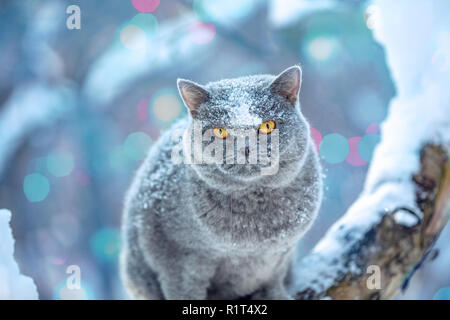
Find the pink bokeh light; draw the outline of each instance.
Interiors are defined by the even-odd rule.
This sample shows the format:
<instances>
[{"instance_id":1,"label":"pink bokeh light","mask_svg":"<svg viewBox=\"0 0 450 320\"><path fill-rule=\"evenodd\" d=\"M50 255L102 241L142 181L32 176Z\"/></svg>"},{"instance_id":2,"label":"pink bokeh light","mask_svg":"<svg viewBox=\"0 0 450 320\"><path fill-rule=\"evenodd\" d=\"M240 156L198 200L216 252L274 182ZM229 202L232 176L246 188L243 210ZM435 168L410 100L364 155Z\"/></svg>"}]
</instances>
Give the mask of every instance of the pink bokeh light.
<instances>
[{"instance_id":1,"label":"pink bokeh light","mask_svg":"<svg viewBox=\"0 0 450 320\"><path fill-rule=\"evenodd\" d=\"M155 11L159 5L160 4L160 0L132 0L132 3L135 8L139 11L143 13L150 13Z\"/></svg>"},{"instance_id":2,"label":"pink bokeh light","mask_svg":"<svg viewBox=\"0 0 450 320\"><path fill-rule=\"evenodd\" d=\"M348 139L349 146L350 150L348 155L345 160L347 162L353 166L362 166L368 164L365 160L360 157L358 150L358 144L362 137L353 137Z\"/></svg>"},{"instance_id":3,"label":"pink bokeh light","mask_svg":"<svg viewBox=\"0 0 450 320\"><path fill-rule=\"evenodd\" d=\"M206 44L213 40L214 36L215 38L216 30L216 29L214 25L215 24L198 21L194 23L189 27L190 37L193 42L200 45Z\"/></svg>"},{"instance_id":4,"label":"pink bokeh light","mask_svg":"<svg viewBox=\"0 0 450 320\"><path fill-rule=\"evenodd\" d=\"M379 133L380 129L379 131L379 124L377 123L371 123L366 130L366 132L364 133L368 134Z\"/></svg>"},{"instance_id":5,"label":"pink bokeh light","mask_svg":"<svg viewBox=\"0 0 450 320\"><path fill-rule=\"evenodd\" d=\"M147 121L148 113L149 98L143 98L138 102L137 109L137 113L139 121L143 122Z\"/></svg>"},{"instance_id":6,"label":"pink bokeh light","mask_svg":"<svg viewBox=\"0 0 450 320\"><path fill-rule=\"evenodd\" d=\"M65 258L60 258L56 257L54 258L53 259L53 264L57 265L61 265L65 264L66 260Z\"/></svg>"},{"instance_id":7,"label":"pink bokeh light","mask_svg":"<svg viewBox=\"0 0 450 320\"><path fill-rule=\"evenodd\" d=\"M316 147L316 149L319 153L319 147L322 140L322 136L320 132L316 129L312 127L310 127L311 136L313 140Z\"/></svg>"},{"instance_id":8,"label":"pink bokeh light","mask_svg":"<svg viewBox=\"0 0 450 320\"><path fill-rule=\"evenodd\" d=\"M78 185L82 186L86 186L90 184L90 179L88 175L82 170L77 170L75 173L75 180Z\"/></svg>"}]
</instances>

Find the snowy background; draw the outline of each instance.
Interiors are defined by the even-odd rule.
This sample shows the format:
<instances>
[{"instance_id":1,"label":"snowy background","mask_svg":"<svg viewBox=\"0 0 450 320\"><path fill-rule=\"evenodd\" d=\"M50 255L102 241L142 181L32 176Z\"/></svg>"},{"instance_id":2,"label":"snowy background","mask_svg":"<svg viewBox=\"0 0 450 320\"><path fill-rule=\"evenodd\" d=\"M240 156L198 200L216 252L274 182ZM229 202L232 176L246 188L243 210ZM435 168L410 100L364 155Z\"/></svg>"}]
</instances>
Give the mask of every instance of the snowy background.
<instances>
[{"instance_id":1,"label":"snowy background","mask_svg":"<svg viewBox=\"0 0 450 320\"><path fill-rule=\"evenodd\" d=\"M223 78L259 73L277 73L294 64L302 64L304 78L301 94L302 109L312 126L312 134L321 156L326 176L325 198L319 218L300 246L301 253L307 253L332 223L342 216L361 191L374 148L379 140L379 125L386 118L390 101L399 92L399 102L419 95L424 104L449 101L448 85L450 69L450 2L443 0L410 1L306 0L95 0L3 0L0 5L0 207L12 211L11 225L15 239L15 254L21 273L34 279L41 299L121 299L126 297L118 277L117 256L120 249L119 231L123 197L134 172L148 148L171 123L186 114L176 91L176 78L181 77L204 83ZM429 261L418 271L406 292L398 297L418 299L450 298L450 251L445 244L450 241L450 231L448 227L438 242L440 253L435 260ZM8 235L9 212L1 211L0 236L9 247L0 245L0 267L7 265L18 276L17 266L4 253L12 254L12 240ZM81 8L81 30L69 30L66 26L66 8L74 3ZM80 266L82 290L66 290L67 267ZM0 298L7 289L6 272L0 268ZM395 46L394 55L388 57L377 39ZM436 101L432 99L441 93L444 99ZM437 107L429 108L424 110L437 113Z\"/></svg>"}]
</instances>

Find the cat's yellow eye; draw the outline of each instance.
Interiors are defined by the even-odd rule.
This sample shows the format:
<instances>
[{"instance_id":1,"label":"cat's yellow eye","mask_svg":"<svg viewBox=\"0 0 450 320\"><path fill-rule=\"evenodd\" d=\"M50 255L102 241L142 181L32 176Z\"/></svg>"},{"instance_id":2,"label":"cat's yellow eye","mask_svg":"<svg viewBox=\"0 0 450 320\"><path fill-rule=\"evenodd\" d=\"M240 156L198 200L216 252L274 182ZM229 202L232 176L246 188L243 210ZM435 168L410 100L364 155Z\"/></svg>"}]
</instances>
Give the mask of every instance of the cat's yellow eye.
<instances>
[{"instance_id":1,"label":"cat's yellow eye","mask_svg":"<svg viewBox=\"0 0 450 320\"><path fill-rule=\"evenodd\" d=\"M213 133L217 138L224 139L226 138L228 134L226 129L222 128L214 128L213 131Z\"/></svg>"},{"instance_id":2,"label":"cat's yellow eye","mask_svg":"<svg viewBox=\"0 0 450 320\"><path fill-rule=\"evenodd\" d=\"M276 125L274 121L267 121L263 123L262 123L259 128L259 132L265 134L269 134L274 130Z\"/></svg>"}]
</instances>

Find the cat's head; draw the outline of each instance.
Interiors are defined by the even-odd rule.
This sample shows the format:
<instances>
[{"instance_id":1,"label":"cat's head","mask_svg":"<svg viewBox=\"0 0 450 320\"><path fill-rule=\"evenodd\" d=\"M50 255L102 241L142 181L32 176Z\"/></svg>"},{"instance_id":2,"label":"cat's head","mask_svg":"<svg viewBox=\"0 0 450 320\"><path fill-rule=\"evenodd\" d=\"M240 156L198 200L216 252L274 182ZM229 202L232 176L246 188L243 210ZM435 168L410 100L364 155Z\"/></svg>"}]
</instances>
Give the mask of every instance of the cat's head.
<instances>
[{"instance_id":1,"label":"cat's head","mask_svg":"<svg viewBox=\"0 0 450 320\"><path fill-rule=\"evenodd\" d=\"M178 79L179 92L189 112L191 120L183 140L185 156L193 155L193 168L200 177L211 186L225 192L244 189L250 185L280 186L288 183L300 169L308 149L310 141L309 126L300 111L299 97L302 75L300 67L296 66L284 70L279 76L265 75L258 75L218 81L203 86L188 80Z\"/></svg>"}]
</instances>

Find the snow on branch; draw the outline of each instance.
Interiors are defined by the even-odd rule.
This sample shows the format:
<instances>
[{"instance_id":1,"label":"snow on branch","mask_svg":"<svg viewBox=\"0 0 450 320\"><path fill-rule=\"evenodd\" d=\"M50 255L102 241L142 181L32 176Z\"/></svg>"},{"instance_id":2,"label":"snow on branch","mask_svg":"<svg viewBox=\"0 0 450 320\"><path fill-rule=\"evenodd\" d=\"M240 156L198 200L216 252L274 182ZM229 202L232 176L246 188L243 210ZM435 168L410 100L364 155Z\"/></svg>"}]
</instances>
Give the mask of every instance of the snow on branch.
<instances>
[{"instance_id":1,"label":"snow on branch","mask_svg":"<svg viewBox=\"0 0 450 320\"><path fill-rule=\"evenodd\" d=\"M439 145L425 145L421 153L420 168L417 173L410 176L412 188L404 186L405 181L395 180L383 182L372 193L364 194L358 199L345 216L334 225L309 256L305 258L297 271L298 282L294 289L296 299L318 299L322 298L343 299L389 299L400 289L406 287L409 279L427 255L449 218L450 200L450 163L447 152ZM380 272L380 285L377 289L370 285L370 277L377 268ZM415 197L413 202L402 202L410 196ZM385 204L389 206L384 209L381 205Z\"/></svg>"},{"instance_id":2,"label":"snow on branch","mask_svg":"<svg viewBox=\"0 0 450 320\"><path fill-rule=\"evenodd\" d=\"M392 101L387 119L381 126L382 139L376 149L362 193L344 216L336 222L309 255L305 257L296 272L297 283L292 287L292 294L298 299L389 299L402 288L406 287L410 278L426 257L450 217L450 94L447 87L450 82L450 67L435 65L435 53L444 54L450 60L448 28L450 23L443 15L450 7L449 1L438 0L432 5L426 1L409 2L404 0L395 1L379 0L374 2L379 16L374 36L385 46L387 59L397 86L398 96ZM370 277L378 270L381 283L374 287ZM436 33L440 41L428 36ZM404 7L408 7L408 15L403 14ZM425 28L429 31L420 33ZM418 50L412 49L420 45Z\"/></svg>"},{"instance_id":3,"label":"snow on branch","mask_svg":"<svg viewBox=\"0 0 450 320\"><path fill-rule=\"evenodd\" d=\"M19 268L14 258L14 241L9 224L11 217L11 212L0 208L0 300L21 299L37 299L38 295L36 287L32 279L20 274Z\"/></svg>"}]
</instances>

